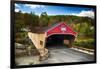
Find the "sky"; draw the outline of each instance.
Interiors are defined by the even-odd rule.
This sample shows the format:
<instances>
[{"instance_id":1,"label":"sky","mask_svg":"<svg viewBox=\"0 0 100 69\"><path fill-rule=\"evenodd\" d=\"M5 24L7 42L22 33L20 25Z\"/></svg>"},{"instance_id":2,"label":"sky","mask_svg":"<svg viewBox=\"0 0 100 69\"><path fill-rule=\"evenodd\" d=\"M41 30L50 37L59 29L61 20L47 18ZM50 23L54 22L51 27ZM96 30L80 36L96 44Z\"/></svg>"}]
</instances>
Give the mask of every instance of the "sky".
<instances>
[{"instance_id":1,"label":"sky","mask_svg":"<svg viewBox=\"0 0 100 69\"><path fill-rule=\"evenodd\" d=\"M39 15L43 12L45 12L49 15L71 15L80 16L94 18L94 9L92 8L87 8L83 7L85 8L81 7L76 7L72 6L74 7L70 6L55 6L47 5L43 5L29 4L17 4L16 2L15 7L15 12L17 12L21 11L23 13L28 13L33 12L37 15Z\"/></svg>"}]
</instances>

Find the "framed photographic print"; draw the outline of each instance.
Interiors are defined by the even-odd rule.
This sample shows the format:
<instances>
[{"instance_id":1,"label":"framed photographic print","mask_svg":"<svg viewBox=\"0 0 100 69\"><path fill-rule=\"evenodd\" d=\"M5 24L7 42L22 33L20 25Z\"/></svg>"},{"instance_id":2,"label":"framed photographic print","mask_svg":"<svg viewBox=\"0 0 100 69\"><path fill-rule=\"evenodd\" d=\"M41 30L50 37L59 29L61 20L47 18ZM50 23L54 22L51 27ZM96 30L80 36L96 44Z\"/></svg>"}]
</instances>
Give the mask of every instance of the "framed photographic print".
<instances>
[{"instance_id":1,"label":"framed photographic print","mask_svg":"<svg viewBox=\"0 0 100 69\"><path fill-rule=\"evenodd\" d=\"M96 63L96 6L92 5L83 5L73 4L51 3L43 2L25 1L11 1L11 68L17 68L36 67L48 66L65 65L83 64L92 63Z\"/></svg>"}]
</instances>

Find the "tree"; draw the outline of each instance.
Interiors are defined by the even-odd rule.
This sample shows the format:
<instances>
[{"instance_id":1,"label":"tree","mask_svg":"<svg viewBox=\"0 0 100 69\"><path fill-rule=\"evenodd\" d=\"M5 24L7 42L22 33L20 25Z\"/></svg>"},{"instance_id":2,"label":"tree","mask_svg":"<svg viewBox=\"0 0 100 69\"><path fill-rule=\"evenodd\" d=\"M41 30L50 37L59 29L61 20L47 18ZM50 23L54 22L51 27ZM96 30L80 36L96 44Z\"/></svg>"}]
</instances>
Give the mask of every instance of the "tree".
<instances>
[{"instance_id":1,"label":"tree","mask_svg":"<svg viewBox=\"0 0 100 69\"><path fill-rule=\"evenodd\" d=\"M39 26L39 16L37 16L33 11L31 14L33 22L32 21L32 26Z\"/></svg>"},{"instance_id":2,"label":"tree","mask_svg":"<svg viewBox=\"0 0 100 69\"><path fill-rule=\"evenodd\" d=\"M25 26L23 18L24 20L24 15L25 14L21 13L21 11L17 12L15 14L15 32L20 32L22 27L23 29Z\"/></svg>"},{"instance_id":3,"label":"tree","mask_svg":"<svg viewBox=\"0 0 100 69\"><path fill-rule=\"evenodd\" d=\"M48 26L49 20L48 16L46 12L42 12L44 13L41 13L40 17L39 26Z\"/></svg>"}]
</instances>

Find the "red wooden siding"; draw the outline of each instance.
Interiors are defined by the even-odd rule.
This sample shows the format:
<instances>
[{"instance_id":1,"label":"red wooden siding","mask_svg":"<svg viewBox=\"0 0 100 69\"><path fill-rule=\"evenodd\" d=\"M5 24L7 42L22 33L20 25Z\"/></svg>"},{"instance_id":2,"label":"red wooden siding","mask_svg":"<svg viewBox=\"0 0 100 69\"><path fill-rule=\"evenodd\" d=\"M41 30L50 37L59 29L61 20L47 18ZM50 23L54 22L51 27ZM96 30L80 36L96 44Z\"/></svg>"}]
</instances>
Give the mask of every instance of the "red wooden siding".
<instances>
[{"instance_id":1,"label":"red wooden siding","mask_svg":"<svg viewBox=\"0 0 100 69\"><path fill-rule=\"evenodd\" d=\"M70 27L64 23L61 23L56 26L50 29L46 32L47 37L54 34L68 34L72 35L76 37L77 33L72 30L71 27Z\"/></svg>"}]
</instances>

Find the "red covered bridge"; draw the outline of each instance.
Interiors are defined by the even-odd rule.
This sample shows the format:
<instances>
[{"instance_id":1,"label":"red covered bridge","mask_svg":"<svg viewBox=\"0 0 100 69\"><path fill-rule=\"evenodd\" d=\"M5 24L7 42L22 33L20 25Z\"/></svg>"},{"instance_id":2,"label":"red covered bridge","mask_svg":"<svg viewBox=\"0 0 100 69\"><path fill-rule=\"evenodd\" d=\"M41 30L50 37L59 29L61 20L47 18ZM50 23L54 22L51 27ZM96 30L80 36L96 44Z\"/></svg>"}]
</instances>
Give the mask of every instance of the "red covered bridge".
<instances>
[{"instance_id":1,"label":"red covered bridge","mask_svg":"<svg viewBox=\"0 0 100 69\"><path fill-rule=\"evenodd\" d=\"M77 35L77 33L76 32L72 30L73 29L66 24L67 23L61 22L59 23L58 23L54 25L47 27L37 27L31 28L31 30L28 34L29 37L32 41L35 46L39 51L41 56L43 56L47 54L48 53L48 49L46 49L46 43L52 42L53 41L57 41L55 42L59 41L58 44L60 42L67 45L68 47L72 47L72 43ZM44 54L43 52L44 50Z\"/></svg>"}]
</instances>

